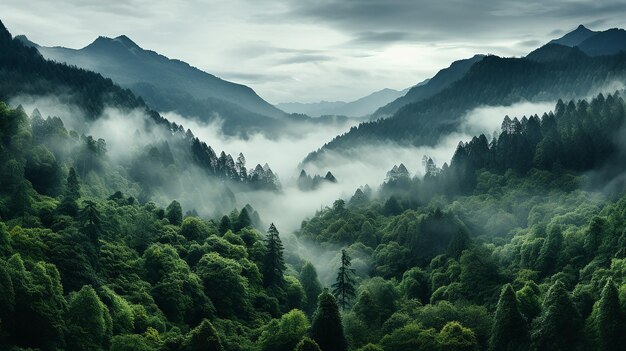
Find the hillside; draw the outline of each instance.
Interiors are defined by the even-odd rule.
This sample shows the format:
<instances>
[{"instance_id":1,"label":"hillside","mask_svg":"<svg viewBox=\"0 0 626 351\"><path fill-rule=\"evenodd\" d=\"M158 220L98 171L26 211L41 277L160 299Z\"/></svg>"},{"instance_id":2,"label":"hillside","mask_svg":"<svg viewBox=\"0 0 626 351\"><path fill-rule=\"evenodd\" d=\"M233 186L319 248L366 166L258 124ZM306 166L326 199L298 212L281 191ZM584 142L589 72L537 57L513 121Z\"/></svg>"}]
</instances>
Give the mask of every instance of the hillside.
<instances>
[{"instance_id":1,"label":"hillside","mask_svg":"<svg viewBox=\"0 0 626 351\"><path fill-rule=\"evenodd\" d=\"M351 102L341 102L343 101L332 102L324 101L316 103L281 103L276 106L282 110L291 113L296 113L305 114L314 117L319 117L325 115L341 115L351 117L363 117L371 114L378 108L385 105L394 100L406 94L409 89L402 90L400 91L386 88ZM418 84L419 85L425 85L426 81Z\"/></svg>"},{"instance_id":2,"label":"hillside","mask_svg":"<svg viewBox=\"0 0 626 351\"><path fill-rule=\"evenodd\" d=\"M382 117L391 116L401 108L409 104L414 103L430 98L443 90L464 76L474 63L481 61L485 55L476 55L471 58L455 61L447 68L440 70L436 75L429 79L423 84L419 84L413 87L403 96L376 110L373 117Z\"/></svg>"},{"instance_id":3,"label":"hillside","mask_svg":"<svg viewBox=\"0 0 626 351\"><path fill-rule=\"evenodd\" d=\"M281 123L272 119L281 119L287 115L262 99L249 87L223 80L179 60L170 59L153 51L143 49L129 38L123 35L115 38L100 37L86 47L79 49L72 49L61 47L43 47L31 42L23 35L18 38L23 42L36 48L45 58L97 72L132 91L143 98L149 106L159 111L165 112L174 111L191 118L206 122L221 118L225 121L225 131L232 134L238 131L252 131L256 128L275 128Z\"/></svg>"}]
</instances>

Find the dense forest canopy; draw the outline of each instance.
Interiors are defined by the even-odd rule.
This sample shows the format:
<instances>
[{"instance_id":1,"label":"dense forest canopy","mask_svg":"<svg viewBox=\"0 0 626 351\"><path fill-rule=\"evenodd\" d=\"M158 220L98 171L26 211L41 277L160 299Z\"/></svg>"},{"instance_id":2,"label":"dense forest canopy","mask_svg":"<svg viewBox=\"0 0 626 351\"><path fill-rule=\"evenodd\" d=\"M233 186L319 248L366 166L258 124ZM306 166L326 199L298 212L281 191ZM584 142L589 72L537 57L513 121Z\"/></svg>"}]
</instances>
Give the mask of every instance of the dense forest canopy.
<instances>
[{"instance_id":1,"label":"dense forest canopy","mask_svg":"<svg viewBox=\"0 0 626 351\"><path fill-rule=\"evenodd\" d=\"M0 27L0 350L268 351L621 350L626 332L626 214L625 151L626 105L621 91L574 99L622 73L624 54L603 57L569 56L564 62L545 64L527 59L482 58L459 81L428 100L400 109L396 117L360 126L387 125L393 133L429 133L417 129L432 111L455 112L479 104L563 93L552 111L530 116L504 116L495 136L478 135L458 145L450 161L439 165L429 156L420 155L426 175L414 177L403 163L394 166L380 185L364 185L303 219L294 234L283 230L277 218L261 217L264 207L235 206L235 191L275 194L281 187L269 165L247 169L245 157L216 153L190 131L166 120L132 93L95 73L44 60L35 49L25 46ZM59 95L62 103L80 106L86 125L97 122L110 107L129 119L138 110L143 118L124 159L111 154L112 142L67 123L67 116L46 116L9 103L16 95ZM324 177L301 170L297 185L302 193L312 193L342 181L328 171ZM142 132L158 139L143 144ZM221 205L203 212L204 203ZM512 69L512 80L499 79ZM408 124L398 127L404 113ZM442 129L451 121L439 120Z\"/></svg>"}]
</instances>

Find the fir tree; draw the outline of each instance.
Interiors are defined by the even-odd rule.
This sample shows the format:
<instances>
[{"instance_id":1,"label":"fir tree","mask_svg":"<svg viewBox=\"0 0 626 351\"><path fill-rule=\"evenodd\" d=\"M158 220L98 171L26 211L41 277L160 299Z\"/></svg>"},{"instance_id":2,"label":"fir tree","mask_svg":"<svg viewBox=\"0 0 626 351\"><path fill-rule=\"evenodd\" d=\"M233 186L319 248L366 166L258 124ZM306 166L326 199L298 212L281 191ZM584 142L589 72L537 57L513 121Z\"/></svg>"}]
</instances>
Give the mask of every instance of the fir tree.
<instances>
[{"instance_id":1,"label":"fir tree","mask_svg":"<svg viewBox=\"0 0 626 351\"><path fill-rule=\"evenodd\" d=\"M222 345L218 334L211 322L205 319L195 328L189 332L183 344L183 350L190 351L223 351L224 349Z\"/></svg>"},{"instance_id":2,"label":"fir tree","mask_svg":"<svg viewBox=\"0 0 626 351\"><path fill-rule=\"evenodd\" d=\"M497 306L492 331L489 348L492 351L500 351L527 350L529 341L529 333L526 321L520 311L516 295L511 285L508 284L503 287Z\"/></svg>"},{"instance_id":3,"label":"fir tree","mask_svg":"<svg viewBox=\"0 0 626 351\"><path fill-rule=\"evenodd\" d=\"M96 204L92 201L87 200L85 203L85 207L81 210L80 215L80 219L84 230L89 239L94 246L98 248L99 238L102 231L101 220L99 211L96 207Z\"/></svg>"},{"instance_id":4,"label":"fir tree","mask_svg":"<svg viewBox=\"0 0 626 351\"><path fill-rule=\"evenodd\" d=\"M347 350L347 342L345 337L338 307L335 299L325 288L318 298L318 307L314 315L311 327L311 337L319 346L322 351L343 351Z\"/></svg>"},{"instance_id":5,"label":"fir tree","mask_svg":"<svg viewBox=\"0 0 626 351\"><path fill-rule=\"evenodd\" d=\"M341 252L341 265L338 272L336 282L332 285L333 289L333 294L337 297L339 305L343 309L349 307L351 301L355 296L354 279L353 277L355 273L354 269L350 268L351 264L351 259L344 248Z\"/></svg>"},{"instance_id":6,"label":"fir tree","mask_svg":"<svg viewBox=\"0 0 626 351\"><path fill-rule=\"evenodd\" d=\"M265 287L282 286L284 280L283 277L283 273L286 268L283 256L283 245L279 236L279 232L272 222L268 230L266 240L266 250L263 262L263 282Z\"/></svg>"},{"instance_id":7,"label":"fir tree","mask_svg":"<svg viewBox=\"0 0 626 351\"><path fill-rule=\"evenodd\" d=\"M581 317L564 285L561 281L556 281L549 290L542 307L542 313L535 322L536 329L532 335L533 350L550 351L567 351L580 350L582 346L583 324Z\"/></svg>"},{"instance_id":8,"label":"fir tree","mask_svg":"<svg viewBox=\"0 0 626 351\"><path fill-rule=\"evenodd\" d=\"M618 290L612 280L609 278L602 292L598 307L599 311L597 317L596 322L598 341L597 345L599 350L605 351L614 350L618 350L623 344L621 341L624 333L622 309L620 305Z\"/></svg>"},{"instance_id":9,"label":"fir tree","mask_svg":"<svg viewBox=\"0 0 626 351\"><path fill-rule=\"evenodd\" d=\"M221 235L223 235L229 230L231 230L231 222L229 216L225 215L221 218L218 230Z\"/></svg>"},{"instance_id":10,"label":"fir tree","mask_svg":"<svg viewBox=\"0 0 626 351\"><path fill-rule=\"evenodd\" d=\"M71 166L68 176L67 181L66 196L74 200L76 200L80 198L80 185L77 174L76 175L75 169Z\"/></svg>"},{"instance_id":11,"label":"fir tree","mask_svg":"<svg viewBox=\"0 0 626 351\"><path fill-rule=\"evenodd\" d=\"M300 273L300 281L304 290L306 298L304 306L305 311L308 315L312 315L317 305L317 301L318 297L322 290L321 285L318 279L316 270L313 265L308 261L303 267Z\"/></svg>"},{"instance_id":12,"label":"fir tree","mask_svg":"<svg viewBox=\"0 0 626 351\"><path fill-rule=\"evenodd\" d=\"M179 202L175 200L174 199L166 209L166 217L169 221L171 224L179 226L182 224L183 216L182 212L182 208Z\"/></svg>"}]
</instances>

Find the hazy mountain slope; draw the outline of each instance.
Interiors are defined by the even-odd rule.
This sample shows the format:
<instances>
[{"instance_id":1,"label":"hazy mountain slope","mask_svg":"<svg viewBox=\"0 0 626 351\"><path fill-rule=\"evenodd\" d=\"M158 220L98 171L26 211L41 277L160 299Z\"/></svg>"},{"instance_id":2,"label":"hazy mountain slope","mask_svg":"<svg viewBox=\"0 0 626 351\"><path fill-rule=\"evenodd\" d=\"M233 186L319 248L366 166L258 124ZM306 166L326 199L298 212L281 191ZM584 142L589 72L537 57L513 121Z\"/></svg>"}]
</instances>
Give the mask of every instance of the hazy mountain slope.
<instances>
[{"instance_id":1,"label":"hazy mountain slope","mask_svg":"<svg viewBox=\"0 0 626 351\"><path fill-rule=\"evenodd\" d=\"M204 173L205 179L213 177L243 184L260 183L255 179L240 176L232 157L224 153L218 156L212 148L179 125L170 122L155 111L150 109L141 98L136 97L130 90L124 89L97 73L47 60L42 57L35 48L24 46L18 39L14 39L0 21L0 101L8 102L17 97L28 96L35 99L55 96L60 104L78 107L84 119L84 130L76 130L80 133L88 132L92 124L101 117L106 108L110 107L119 110L122 115L129 120L139 111L141 115L137 133L159 135L167 146L159 146L144 144L134 146L149 149L148 158L161 154L174 154L178 170L176 174L190 171L195 165ZM158 180L158 185L165 187L170 178L160 172L172 172L164 165L150 169L151 177ZM140 142L133 140L127 140L129 144ZM143 171L136 177L145 176Z\"/></svg>"},{"instance_id":2,"label":"hazy mountain slope","mask_svg":"<svg viewBox=\"0 0 626 351\"><path fill-rule=\"evenodd\" d=\"M581 24L573 31L566 34L560 38L551 40L548 44L557 44L571 47L576 46L580 44L587 39L595 35L600 32L593 31L587 28Z\"/></svg>"},{"instance_id":3,"label":"hazy mountain slope","mask_svg":"<svg viewBox=\"0 0 626 351\"><path fill-rule=\"evenodd\" d=\"M283 103L275 105L282 110L291 113L299 113L306 114L310 116L317 117L324 115L343 115L353 117L359 117L371 114L378 108L385 105L407 93L409 89L397 90L386 88L351 102L338 101L334 102L325 101L314 103Z\"/></svg>"},{"instance_id":4,"label":"hazy mountain slope","mask_svg":"<svg viewBox=\"0 0 626 351\"><path fill-rule=\"evenodd\" d=\"M249 87L223 80L178 60L170 59L153 51L143 49L126 36L120 36L115 39L100 37L88 46L78 50L60 47L43 47L30 42L25 36L19 38L27 45L34 45L44 57L60 62L64 62L82 68L95 71L142 96L151 107L161 111L175 111L205 121L213 120L218 116L228 122L232 129L245 128L252 117L258 119L257 125L272 124L269 118L284 118L285 113L263 100ZM147 95L145 88L151 86ZM235 104L239 108L232 108Z\"/></svg>"},{"instance_id":5,"label":"hazy mountain slope","mask_svg":"<svg viewBox=\"0 0 626 351\"><path fill-rule=\"evenodd\" d=\"M143 49L127 37L123 35L113 39L100 37L83 49L77 50L62 48L40 48L44 57L66 62L97 71L109 77L123 85L128 85L140 82L147 82L159 87L180 90L188 93L195 98L202 99L209 97L221 99L237 104L253 112L276 117L283 116L282 112L262 99L249 87L223 80L181 61L168 58L153 51Z\"/></svg>"},{"instance_id":6,"label":"hazy mountain slope","mask_svg":"<svg viewBox=\"0 0 626 351\"><path fill-rule=\"evenodd\" d=\"M441 70L433 77L424 84L415 86L408 91L405 95L378 109L374 114L375 117L381 117L393 115L397 111L405 105L423 100L433 96L449 86L453 83L461 78L471 68L473 64L482 60L486 56L482 55L476 55L471 58L455 61L447 68Z\"/></svg>"},{"instance_id":7,"label":"hazy mountain slope","mask_svg":"<svg viewBox=\"0 0 626 351\"><path fill-rule=\"evenodd\" d=\"M490 56L475 64L463 78L431 98L405 106L390 118L364 123L328 143L319 151L309 155L305 161L313 161L326 149L341 150L379 141L389 141L417 145L433 145L443 136L456 130L463 116L468 110L483 105L508 105L521 101L543 101L561 98L575 98L585 96L617 80L623 80L626 76L626 54L596 57L576 56L561 60L541 63L525 58L505 58Z\"/></svg>"},{"instance_id":8,"label":"hazy mountain slope","mask_svg":"<svg viewBox=\"0 0 626 351\"><path fill-rule=\"evenodd\" d=\"M590 56L610 55L625 51L626 51L626 30L614 28L599 33L587 39L578 45L580 49Z\"/></svg>"},{"instance_id":9,"label":"hazy mountain slope","mask_svg":"<svg viewBox=\"0 0 626 351\"><path fill-rule=\"evenodd\" d=\"M527 59L539 62L543 62L556 61L570 59L576 59L576 57L588 56L577 47L571 47L553 43L549 43L533 51L526 56Z\"/></svg>"}]
</instances>

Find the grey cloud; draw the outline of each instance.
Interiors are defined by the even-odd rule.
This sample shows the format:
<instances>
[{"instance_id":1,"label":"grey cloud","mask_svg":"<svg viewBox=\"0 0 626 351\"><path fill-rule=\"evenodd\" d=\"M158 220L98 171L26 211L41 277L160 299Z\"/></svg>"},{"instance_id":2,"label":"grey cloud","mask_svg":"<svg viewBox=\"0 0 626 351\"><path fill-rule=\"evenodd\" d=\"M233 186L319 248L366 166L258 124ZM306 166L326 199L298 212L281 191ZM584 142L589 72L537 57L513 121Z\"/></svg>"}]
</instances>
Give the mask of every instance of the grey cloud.
<instances>
[{"instance_id":1,"label":"grey cloud","mask_svg":"<svg viewBox=\"0 0 626 351\"><path fill-rule=\"evenodd\" d=\"M306 54L304 55L295 55L278 61L279 64L290 64L311 63L329 61L333 60L334 58L330 56L314 54L310 55Z\"/></svg>"},{"instance_id":2,"label":"grey cloud","mask_svg":"<svg viewBox=\"0 0 626 351\"><path fill-rule=\"evenodd\" d=\"M406 41L410 41L414 39L414 34L407 32L362 32L357 34L355 38L351 40L346 44L351 45L375 45L388 44L396 42Z\"/></svg>"}]
</instances>

